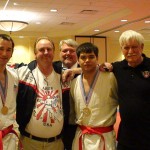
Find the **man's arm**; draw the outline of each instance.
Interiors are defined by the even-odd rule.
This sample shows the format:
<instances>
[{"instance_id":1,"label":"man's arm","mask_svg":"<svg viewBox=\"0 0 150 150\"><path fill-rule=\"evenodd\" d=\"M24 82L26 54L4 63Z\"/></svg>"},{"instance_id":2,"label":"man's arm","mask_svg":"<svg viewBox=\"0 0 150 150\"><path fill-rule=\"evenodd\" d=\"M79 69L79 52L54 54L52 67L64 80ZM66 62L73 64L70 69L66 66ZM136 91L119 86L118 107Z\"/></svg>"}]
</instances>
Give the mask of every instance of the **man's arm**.
<instances>
[{"instance_id":1,"label":"man's arm","mask_svg":"<svg viewBox=\"0 0 150 150\"><path fill-rule=\"evenodd\" d=\"M72 80L74 78L75 74L81 74L82 73L82 69L80 68L72 68L74 69L69 69L65 70L62 76L62 82L68 82ZM100 70L101 71L103 72L107 71L112 72L113 68L112 64L107 62L103 63L98 65Z\"/></svg>"},{"instance_id":2,"label":"man's arm","mask_svg":"<svg viewBox=\"0 0 150 150\"><path fill-rule=\"evenodd\" d=\"M64 82L68 82L72 80L74 78L75 74L81 74L82 73L82 69L80 68L72 68L74 69L69 69L65 70L62 76L62 81Z\"/></svg>"}]
</instances>

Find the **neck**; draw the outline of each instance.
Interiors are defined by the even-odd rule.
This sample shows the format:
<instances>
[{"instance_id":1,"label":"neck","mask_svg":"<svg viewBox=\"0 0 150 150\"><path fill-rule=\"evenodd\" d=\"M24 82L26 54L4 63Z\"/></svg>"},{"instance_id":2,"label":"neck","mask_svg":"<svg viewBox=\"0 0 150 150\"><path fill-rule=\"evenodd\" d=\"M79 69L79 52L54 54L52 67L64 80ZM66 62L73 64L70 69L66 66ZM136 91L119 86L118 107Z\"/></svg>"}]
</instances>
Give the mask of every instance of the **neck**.
<instances>
[{"instance_id":1,"label":"neck","mask_svg":"<svg viewBox=\"0 0 150 150\"><path fill-rule=\"evenodd\" d=\"M53 69L52 64L51 66L49 65L43 66L38 64L38 67L43 74L47 77L48 76L52 73Z\"/></svg>"},{"instance_id":2,"label":"neck","mask_svg":"<svg viewBox=\"0 0 150 150\"><path fill-rule=\"evenodd\" d=\"M2 69L0 66L0 82L3 88L5 88L6 84L6 72L4 67L2 71L1 69Z\"/></svg>"},{"instance_id":3,"label":"neck","mask_svg":"<svg viewBox=\"0 0 150 150\"><path fill-rule=\"evenodd\" d=\"M0 74L4 74L6 67L7 66L0 66Z\"/></svg>"},{"instance_id":4,"label":"neck","mask_svg":"<svg viewBox=\"0 0 150 150\"><path fill-rule=\"evenodd\" d=\"M133 62L128 62L128 65L132 67L135 67L142 63L143 59L143 57L139 57L141 58L136 62L131 63Z\"/></svg>"},{"instance_id":5,"label":"neck","mask_svg":"<svg viewBox=\"0 0 150 150\"><path fill-rule=\"evenodd\" d=\"M95 69L94 71L90 72L88 72L84 71L83 74L83 78L87 80L91 80L92 78L92 81L95 75L97 70Z\"/></svg>"}]
</instances>

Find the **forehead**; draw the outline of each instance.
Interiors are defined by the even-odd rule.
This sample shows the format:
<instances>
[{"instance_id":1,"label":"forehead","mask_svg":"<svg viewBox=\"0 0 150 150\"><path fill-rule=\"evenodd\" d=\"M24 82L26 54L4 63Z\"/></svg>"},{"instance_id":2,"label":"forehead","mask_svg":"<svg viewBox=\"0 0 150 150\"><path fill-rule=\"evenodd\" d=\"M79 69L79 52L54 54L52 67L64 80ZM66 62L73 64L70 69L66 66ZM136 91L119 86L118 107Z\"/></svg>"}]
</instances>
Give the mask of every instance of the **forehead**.
<instances>
[{"instance_id":1,"label":"forehead","mask_svg":"<svg viewBox=\"0 0 150 150\"><path fill-rule=\"evenodd\" d=\"M52 42L46 39L42 39L39 41L38 42L36 45L37 48L45 47L49 47L53 48L53 44L51 43Z\"/></svg>"},{"instance_id":2,"label":"forehead","mask_svg":"<svg viewBox=\"0 0 150 150\"><path fill-rule=\"evenodd\" d=\"M82 52L81 51L80 56L91 56L92 54L92 56L96 54L92 51L93 52Z\"/></svg>"},{"instance_id":3,"label":"forehead","mask_svg":"<svg viewBox=\"0 0 150 150\"><path fill-rule=\"evenodd\" d=\"M61 45L61 50L68 49L76 49L74 47L70 46L65 43L63 43L62 47Z\"/></svg>"},{"instance_id":4,"label":"forehead","mask_svg":"<svg viewBox=\"0 0 150 150\"><path fill-rule=\"evenodd\" d=\"M131 39L127 41L123 44L124 46L129 45L139 45L138 41L134 39Z\"/></svg>"},{"instance_id":5,"label":"forehead","mask_svg":"<svg viewBox=\"0 0 150 150\"><path fill-rule=\"evenodd\" d=\"M6 46L10 48L12 48L12 42L7 40L3 39L0 38L0 46L3 47L1 46Z\"/></svg>"}]
</instances>

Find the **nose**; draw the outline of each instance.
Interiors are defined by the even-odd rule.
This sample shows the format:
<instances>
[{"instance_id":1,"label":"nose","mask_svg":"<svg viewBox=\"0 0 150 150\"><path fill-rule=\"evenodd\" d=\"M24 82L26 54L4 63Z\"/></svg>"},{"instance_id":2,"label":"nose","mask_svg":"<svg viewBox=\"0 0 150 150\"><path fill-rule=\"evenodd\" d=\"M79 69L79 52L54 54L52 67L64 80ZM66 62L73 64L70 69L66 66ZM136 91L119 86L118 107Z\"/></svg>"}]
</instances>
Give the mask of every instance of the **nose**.
<instances>
[{"instance_id":1,"label":"nose","mask_svg":"<svg viewBox=\"0 0 150 150\"><path fill-rule=\"evenodd\" d=\"M130 53L132 53L134 50L131 46L128 51Z\"/></svg>"},{"instance_id":2,"label":"nose","mask_svg":"<svg viewBox=\"0 0 150 150\"><path fill-rule=\"evenodd\" d=\"M90 61L89 60L88 56L85 61L88 62L86 61Z\"/></svg>"},{"instance_id":3,"label":"nose","mask_svg":"<svg viewBox=\"0 0 150 150\"><path fill-rule=\"evenodd\" d=\"M66 53L67 54L68 54L72 53L68 50Z\"/></svg>"},{"instance_id":4,"label":"nose","mask_svg":"<svg viewBox=\"0 0 150 150\"><path fill-rule=\"evenodd\" d=\"M48 50L46 48L44 51L44 54L48 54Z\"/></svg>"}]
</instances>

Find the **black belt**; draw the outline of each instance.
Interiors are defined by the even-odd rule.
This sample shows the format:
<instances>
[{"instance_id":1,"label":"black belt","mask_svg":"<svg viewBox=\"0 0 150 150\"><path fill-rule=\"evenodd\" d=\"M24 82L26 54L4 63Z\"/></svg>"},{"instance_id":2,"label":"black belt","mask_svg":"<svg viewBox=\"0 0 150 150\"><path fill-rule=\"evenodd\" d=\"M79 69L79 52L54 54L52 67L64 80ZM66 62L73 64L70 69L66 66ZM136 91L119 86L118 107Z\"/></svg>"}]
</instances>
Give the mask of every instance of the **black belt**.
<instances>
[{"instance_id":1,"label":"black belt","mask_svg":"<svg viewBox=\"0 0 150 150\"><path fill-rule=\"evenodd\" d=\"M61 134L58 135L54 137L47 138L43 138L37 137L33 135L32 135L29 133L25 131L26 132L22 133L22 135L35 140L43 142L49 142L47 143L52 142L53 142L61 138Z\"/></svg>"}]
</instances>

